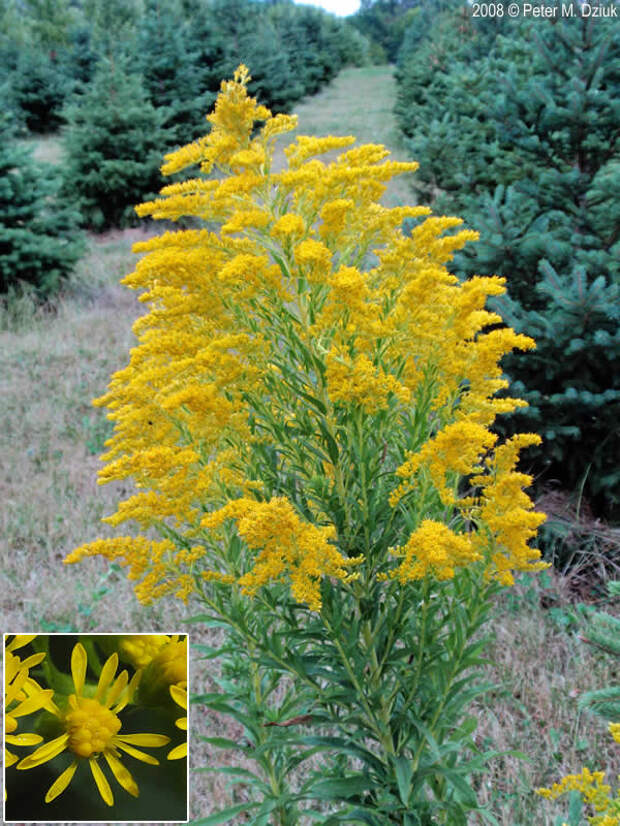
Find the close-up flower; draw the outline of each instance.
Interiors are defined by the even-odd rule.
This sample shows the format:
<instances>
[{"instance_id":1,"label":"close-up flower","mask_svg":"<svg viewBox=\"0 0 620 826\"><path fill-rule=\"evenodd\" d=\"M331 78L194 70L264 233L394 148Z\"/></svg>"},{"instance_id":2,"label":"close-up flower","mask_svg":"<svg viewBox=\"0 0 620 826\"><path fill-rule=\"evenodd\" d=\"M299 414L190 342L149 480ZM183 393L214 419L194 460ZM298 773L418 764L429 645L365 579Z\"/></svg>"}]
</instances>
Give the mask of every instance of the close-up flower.
<instances>
[{"instance_id":1,"label":"close-up flower","mask_svg":"<svg viewBox=\"0 0 620 826\"><path fill-rule=\"evenodd\" d=\"M121 759L121 752L146 763L158 765L158 759L134 747L162 747L171 739L165 735L150 733L123 733L121 720L118 715L131 701L142 673L139 669L129 681L127 671L122 671L117 677L118 655L114 652L103 665L94 694L86 687L87 654L83 645L77 642L71 654L71 669L74 691L68 698L68 706L65 710L57 709L55 713L64 730L61 735L45 743L18 764L17 768L23 770L31 769L52 760L66 750L72 754L72 762L56 779L45 795L45 803L51 803L68 787L81 761L87 761L99 794L108 806L114 806L114 797L108 780L100 764L102 755L118 784L135 798L140 793L136 781Z\"/></svg>"}]
</instances>

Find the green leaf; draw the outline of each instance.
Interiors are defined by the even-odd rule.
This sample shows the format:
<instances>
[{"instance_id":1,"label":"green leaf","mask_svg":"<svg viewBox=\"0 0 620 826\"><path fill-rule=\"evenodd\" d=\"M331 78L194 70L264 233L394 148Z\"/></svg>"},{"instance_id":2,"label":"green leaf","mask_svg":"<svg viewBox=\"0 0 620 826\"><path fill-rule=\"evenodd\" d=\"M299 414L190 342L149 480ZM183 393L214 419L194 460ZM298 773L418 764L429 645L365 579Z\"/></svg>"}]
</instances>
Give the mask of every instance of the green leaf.
<instances>
[{"instance_id":1,"label":"green leaf","mask_svg":"<svg viewBox=\"0 0 620 826\"><path fill-rule=\"evenodd\" d=\"M413 769L411 760L403 756L394 757L394 768L401 802L407 807L411 792L411 784Z\"/></svg>"},{"instance_id":2,"label":"green leaf","mask_svg":"<svg viewBox=\"0 0 620 826\"><path fill-rule=\"evenodd\" d=\"M310 794L306 793L304 797L313 797L325 800L348 800L364 793L373 785L369 779L361 776L353 776L345 778L324 779L311 785L308 790Z\"/></svg>"},{"instance_id":3,"label":"green leaf","mask_svg":"<svg viewBox=\"0 0 620 826\"><path fill-rule=\"evenodd\" d=\"M374 770L375 773L381 776L385 773L386 767L379 757L366 749L348 740L335 737L323 736L309 736L305 737L296 738L295 743L302 745L316 746L325 749L333 750L337 753L347 753L360 760Z\"/></svg>"},{"instance_id":4,"label":"green leaf","mask_svg":"<svg viewBox=\"0 0 620 826\"><path fill-rule=\"evenodd\" d=\"M456 792L455 799L462 803L468 807L473 809L477 808L477 797L471 786L464 777L457 772L446 768L437 768L438 773L446 778Z\"/></svg>"},{"instance_id":5,"label":"green leaf","mask_svg":"<svg viewBox=\"0 0 620 826\"><path fill-rule=\"evenodd\" d=\"M241 746L239 742L227 738L219 737L211 737L199 736L200 740L218 748L247 751L246 747Z\"/></svg>"}]
</instances>

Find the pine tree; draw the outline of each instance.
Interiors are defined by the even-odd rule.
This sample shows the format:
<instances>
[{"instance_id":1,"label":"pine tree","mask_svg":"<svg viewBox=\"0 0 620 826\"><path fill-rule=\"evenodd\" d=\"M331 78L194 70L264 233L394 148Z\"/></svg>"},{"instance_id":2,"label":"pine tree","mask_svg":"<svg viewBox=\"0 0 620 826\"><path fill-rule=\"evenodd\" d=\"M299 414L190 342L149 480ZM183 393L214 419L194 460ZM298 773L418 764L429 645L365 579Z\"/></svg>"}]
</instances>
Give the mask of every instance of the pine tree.
<instances>
[{"instance_id":1,"label":"pine tree","mask_svg":"<svg viewBox=\"0 0 620 826\"><path fill-rule=\"evenodd\" d=\"M188 139L198 137L206 131L205 117L216 96L204 85L197 63L197 54L193 52L181 6L171 0L148 0L144 14L140 22L137 40L137 67L142 72L144 87L153 106L162 110L164 127L169 131L171 145L179 144Z\"/></svg>"},{"instance_id":2,"label":"pine tree","mask_svg":"<svg viewBox=\"0 0 620 826\"><path fill-rule=\"evenodd\" d=\"M32 285L43 299L58 289L72 270L83 249L77 226L78 214L58 197L59 182L48 167L34 162L29 151L17 144L5 117L0 116L0 293L5 293L22 282Z\"/></svg>"},{"instance_id":3,"label":"pine tree","mask_svg":"<svg viewBox=\"0 0 620 826\"><path fill-rule=\"evenodd\" d=\"M137 221L133 208L134 204L143 198L158 191L162 184L159 168L161 161L161 146L169 142L169 137L162 127L162 116L148 101L139 76L128 73L123 61L113 62L103 60L87 92L67 110L68 127L65 138L66 161L64 191L76 197L84 225L98 231L114 226L120 227L130 225Z\"/></svg>"},{"instance_id":4,"label":"pine tree","mask_svg":"<svg viewBox=\"0 0 620 826\"><path fill-rule=\"evenodd\" d=\"M399 117L410 131L412 155L432 173L424 182L426 195L434 196L435 209L460 214L481 233L481 241L454 259L464 277L483 271L506 276L510 300L500 306L516 330L535 336L537 351L531 359L507 358L503 364L515 384L508 392L524 396L531 408L514 415L511 430L524 427L522 417L545 438L542 447L532 454L539 483L557 479L565 489L583 491L598 515L616 518L620 515L619 475L611 464L620 451L617 408L620 386L613 364L620 354L618 297L620 217L617 195L620 184L616 103L620 89L620 50L618 26L579 18L563 18L550 22L504 24L503 32L489 41L486 55L476 46L477 34L468 53L462 43L454 61L446 60L443 71L426 68L418 55L403 68ZM416 93L412 79L426 71L429 83ZM425 55L437 53L437 43L423 45ZM456 14L448 28L453 43L458 18ZM414 106L408 111L405 101L414 99ZM464 54L474 58L468 67Z\"/></svg>"},{"instance_id":5,"label":"pine tree","mask_svg":"<svg viewBox=\"0 0 620 826\"><path fill-rule=\"evenodd\" d=\"M63 121L62 110L66 100L72 89L72 81L64 74L58 59L31 46L20 50L15 69L7 80L9 100L18 120L30 131L41 133L55 131Z\"/></svg>"}]
</instances>

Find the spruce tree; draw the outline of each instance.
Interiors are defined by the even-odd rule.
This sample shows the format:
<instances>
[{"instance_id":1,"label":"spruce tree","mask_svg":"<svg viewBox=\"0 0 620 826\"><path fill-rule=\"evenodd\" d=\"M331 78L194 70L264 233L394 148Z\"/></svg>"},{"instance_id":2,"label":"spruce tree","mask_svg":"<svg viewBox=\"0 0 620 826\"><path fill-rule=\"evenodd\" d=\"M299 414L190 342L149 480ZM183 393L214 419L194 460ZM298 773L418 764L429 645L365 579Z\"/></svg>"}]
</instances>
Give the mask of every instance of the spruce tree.
<instances>
[{"instance_id":1,"label":"spruce tree","mask_svg":"<svg viewBox=\"0 0 620 826\"><path fill-rule=\"evenodd\" d=\"M83 249L77 225L78 214L58 197L59 182L49 166L35 163L28 149L18 145L5 117L0 114L0 293L5 293L22 282L33 286L40 298L45 298L58 289L72 270Z\"/></svg>"},{"instance_id":2,"label":"spruce tree","mask_svg":"<svg viewBox=\"0 0 620 826\"><path fill-rule=\"evenodd\" d=\"M164 128L168 130L171 144L180 144L190 139L198 137L206 131L205 117L216 97L203 82L197 61L197 54L193 51L181 5L171 0L148 0L139 27L137 38L137 66L142 74L144 86L150 101L155 108L162 110Z\"/></svg>"},{"instance_id":3,"label":"spruce tree","mask_svg":"<svg viewBox=\"0 0 620 826\"><path fill-rule=\"evenodd\" d=\"M536 337L537 351L531 359L507 358L503 364L515 384L509 392L526 398L531 407L514 415L510 429L522 429L525 423L544 437L543 446L531 454L539 484L557 480L565 489L583 492L599 516L620 517L620 477L612 458L620 453L619 417L620 383L613 365L620 355L618 294L620 221L617 193L620 188L620 162L617 127L620 84L620 48L618 24L578 18L559 18L553 22L503 23L494 37L474 31L469 49L464 42L437 73L413 56L401 72L400 119L409 128L411 153L431 175L424 182L437 210L459 214L482 234L479 242L454 258L457 267L464 276L483 271L506 276L509 298L502 302L501 312L516 329ZM412 76L429 75L430 83L413 92ZM459 17L455 12L449 29L453 43ZM421 46L426 54L437 54L437 43ZM487 41L487 54L481 53L479 43ZM406 100L415 101L408 111Z\"/></svg>"},{"instance_id":4,"label":"spruce tree","mask_svg":"<svg viewBox=\"0 0 620 826\"><path fill-rule=\"evenodd\" d=\"M64 191L76 198L84 225L96 231L131 225L137 221L133 208L134 204L158 191L163 183L159 170L162 159L161 147L169 143L169 137L162 127L162 116L148 100L139 76L128 72L124 62L103 60L88 91L68 109L66 115L68 124L65 139L66 160Z\"/></svg>"},{"instance_id":5,"label":"spruce tree","mask_svg":"<svg viewBox=\"0 0 620 826\"><path fill-rule=\"evenodd\" d=\"M620 618L604 611L595 611L591 609L587 612L589 616L585 631L584 642L597 648L613 658L620 663ZM584 693L579 698L579 707L588 709L612 723L620 723L620 684L615 684ZM608 589L611 600L617 600L620 596L620 581L613 581L608 583Z\"/></svg>"},{"instance_id":6,"label":"spruce tree","mask_svg":"<svg viewBox=\"0 0 620 826\"><path fill-rule=\"evenodd\" d=\"M63 121L62 109L73 86L71 79L65 75L56 55L52 56L33 46L21 48L14 70L7 79L8 96L18 121L31 131L39 133L56 131Z\"/></svg>"}]
</instances>

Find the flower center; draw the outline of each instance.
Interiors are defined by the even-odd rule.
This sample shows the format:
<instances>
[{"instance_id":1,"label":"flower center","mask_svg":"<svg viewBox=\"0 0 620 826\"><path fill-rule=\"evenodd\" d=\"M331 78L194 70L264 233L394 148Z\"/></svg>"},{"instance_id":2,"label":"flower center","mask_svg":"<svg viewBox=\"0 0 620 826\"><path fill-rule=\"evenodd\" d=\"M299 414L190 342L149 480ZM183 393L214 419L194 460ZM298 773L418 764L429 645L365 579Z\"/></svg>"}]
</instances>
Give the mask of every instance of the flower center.
<instances>
[{"instance_id":1,"label":"flower center","mask_svg":"<svg viewBox=\"0 0 620 826\"><path fill-rule=\"evenodd\" d=\"M69 735L68 748L78 756L87 757L98 754L106 749L121 726L121 721L114 713L100 704L97 700L90 698L76 697L76 708L68 712L65 717L66 730Z\"/></svg>"}]
</instances>

